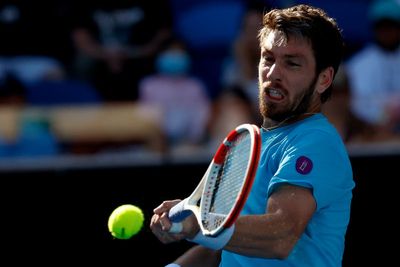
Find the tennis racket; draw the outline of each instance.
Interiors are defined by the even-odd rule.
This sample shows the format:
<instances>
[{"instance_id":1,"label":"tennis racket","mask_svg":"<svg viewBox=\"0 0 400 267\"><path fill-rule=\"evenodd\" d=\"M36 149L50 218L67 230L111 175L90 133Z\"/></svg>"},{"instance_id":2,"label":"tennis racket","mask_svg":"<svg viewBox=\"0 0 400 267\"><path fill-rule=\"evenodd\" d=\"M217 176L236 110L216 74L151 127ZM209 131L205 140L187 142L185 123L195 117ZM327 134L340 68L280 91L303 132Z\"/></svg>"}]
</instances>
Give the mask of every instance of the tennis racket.
<instances>
[{"instance_id":1,"label":"tennis racket","mask_svg":"<svg viewBox=\"0 0 400 267\"><path fill-rule=\"evenodd\" d=\"M242 124L237 127L228 134L217 150L208 168L200 182L191 195L180 202L169 210L169 218L172 223L170 232L175 233L181 232L182 228L181 222L187 217L193 213L198 221L201 230L204 235L212 236L216 236L221 233L225 229L233 225L243 207L252 186L259 159L261 147L261 140L259 128L251 124Z\"/></svg>"}]
</instances>

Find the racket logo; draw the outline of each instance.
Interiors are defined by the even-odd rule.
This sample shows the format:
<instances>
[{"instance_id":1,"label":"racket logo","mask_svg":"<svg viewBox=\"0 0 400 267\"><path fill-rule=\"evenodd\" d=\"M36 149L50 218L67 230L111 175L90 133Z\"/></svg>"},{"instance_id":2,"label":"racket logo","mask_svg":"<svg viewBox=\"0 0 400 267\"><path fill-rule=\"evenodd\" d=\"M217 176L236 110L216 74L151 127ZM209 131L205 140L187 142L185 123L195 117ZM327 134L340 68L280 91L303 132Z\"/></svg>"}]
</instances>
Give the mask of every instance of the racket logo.
<instances>
[{"instance_id":1,"label":"racket logo","mask_svg":"<svg viewBox=\"0 0 400 267\"><path fill-rule=\"evenodd\" d=\"M312 162L308 157L302 156L298 158L296 162L296 168L297 172L304 175L310 173L313 167L313 163Z\"/></svg>"}]
</instances>

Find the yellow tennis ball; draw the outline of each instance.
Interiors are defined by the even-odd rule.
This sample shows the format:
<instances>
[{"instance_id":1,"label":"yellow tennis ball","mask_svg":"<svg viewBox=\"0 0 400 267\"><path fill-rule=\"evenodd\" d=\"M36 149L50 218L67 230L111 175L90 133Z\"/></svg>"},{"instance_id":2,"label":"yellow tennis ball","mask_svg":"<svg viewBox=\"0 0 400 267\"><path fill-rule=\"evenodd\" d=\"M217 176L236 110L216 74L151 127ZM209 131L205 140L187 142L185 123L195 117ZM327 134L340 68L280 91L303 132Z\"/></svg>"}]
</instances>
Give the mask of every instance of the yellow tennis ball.
<instances>
[{"instance_id":1,"label":"yellow tennis ball","mask_svg":"<svg viewBox=\"0 0 400 267\"><path fill-rule=\"evenodd\" d=\"M143 226L144 220L144 216L142 210L138 207L134 205L129 204L125 204L118 207L112 212L109 218L108 223L108 228L112 236L119 239L129 239L140 231Z\"/></svg>"}]
</instances>

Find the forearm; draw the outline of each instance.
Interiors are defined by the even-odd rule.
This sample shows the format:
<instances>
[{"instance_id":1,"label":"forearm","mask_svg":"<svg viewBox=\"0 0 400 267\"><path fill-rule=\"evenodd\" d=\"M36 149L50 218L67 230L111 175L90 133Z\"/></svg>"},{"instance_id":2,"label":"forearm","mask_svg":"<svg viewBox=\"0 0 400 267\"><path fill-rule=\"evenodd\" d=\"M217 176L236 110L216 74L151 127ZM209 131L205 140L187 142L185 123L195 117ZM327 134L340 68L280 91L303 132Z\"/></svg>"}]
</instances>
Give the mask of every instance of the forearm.
<instances>
[{"instance_id":1,"label":"forearm","mask_svg":"<svg viewBox=\"0 0 400 267\"><path fill-rule=\"evenodd\" d=\"M220 251L216 251L200 246L194 246L187 251L176 260L174 262L182 267L205 267L203 266L212 267L216 267L219 265L220 259Z\"/></svg>"},{"instance_id":2,"label":"forearm","mask_svg":"<svg viewBox=\"0 0 400 267\"><path fill-rule=\"evenodd\" d=\"M283 259L287 257L297 241L298 237L296 233L294 224L284 223L277 216L259 215L257 216L242 216L236 221L234 234L224 249L240 254L257 257Z\"/></svg>"},{"instance_id":3,"label":"forearm","mask_svg":"<svg viewBox=\"0 0 400 267\"><path fill-rule=\"evenodd\" d=\"M310 189L291 185L280 185L268 199L266 213L262 215L252 215L239 217L235 224L235 230L231 238L224 249L248 256L253 256L265 258L284 259L288 257L296 243L304 232L316 208L316 204Z\"/></svg>"},{"instance_id":4,"label":"forearm","mask_svg":"<svg viewBox=\"0 0 400 267\"><path fill-rule=\"evenodd\" d=\"M93 58L100 59L104 59L106 53L104 49L101 45L101 44L94 40L88 31L84 29L76 29L72 34L72 38L77 49L82 53Z\"/></svg>"}]
</instances>

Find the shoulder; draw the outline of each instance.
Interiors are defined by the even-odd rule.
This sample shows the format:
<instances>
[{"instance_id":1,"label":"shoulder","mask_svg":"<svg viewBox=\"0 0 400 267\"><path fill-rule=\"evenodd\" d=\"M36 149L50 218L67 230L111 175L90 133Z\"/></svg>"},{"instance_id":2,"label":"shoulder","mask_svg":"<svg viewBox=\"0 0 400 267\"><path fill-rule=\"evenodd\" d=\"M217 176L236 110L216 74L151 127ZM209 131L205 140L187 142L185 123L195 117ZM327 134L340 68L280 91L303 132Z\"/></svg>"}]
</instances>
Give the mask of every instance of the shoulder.
<instances>
[{"instance_id":1,"label":"shoulder","mask_svg":"<svg viewBox=\"0 0 400 267\"><path fill-rule=\"evenodd\" d=\"M268 132L263 131L263 142L264 150L267 151L268 155L274 155L274 158L279 161L285 161L301 154L310 155L321 159L327 156L332 157L337 157L345 159L348 157L347 149L339 133L323 114L319 113L308 118L285 127Z\"/></svg>"},{"instance_id":2,"label":"shoulder","mask_svg":"<svg viewBox=\"0 0 400 267\"><path fill-rule=\"evenodd\" d=\"M298 121L290 125L275 129L271 131L262 130L262 132L266 139L274 141L270 143L274 144L278 143L286 145L293 145L302 142L306 142L312 144L328 141L335 140L341 140L341 136L336 129L328 120L322 113L317 113L312 116L300 121Z\"/></svg>"},{"instance_id":3,"label":"shoulder","mask_svg":"<svg viewBox=\"0 0 400 267\"><path fill-rule=\"evenodd\" d=\"M341 136L334 126L333 126L323 114L317 114L313 116L295 124L288 132L284 142L285 142L284 150L289 151L302 151L317 154L325 154L328 150L331 155L340 155L344 157L347 155L347 150Z\"/></svg>"},{"instance_id":4,"label":"shoulder","mask_svg":"<svg viewBox=\"0 0 400 267\"><path fill-rule=\"evenodd\" d=\"M323 114L319 113L314 115L295 124L289 133L293 138L304 139L308 139L311 137L315 138L315 141L320 140L326 140L326 139L330 140L340 138L340 136L336 129Z\"/></svg>"}]
</instances>

